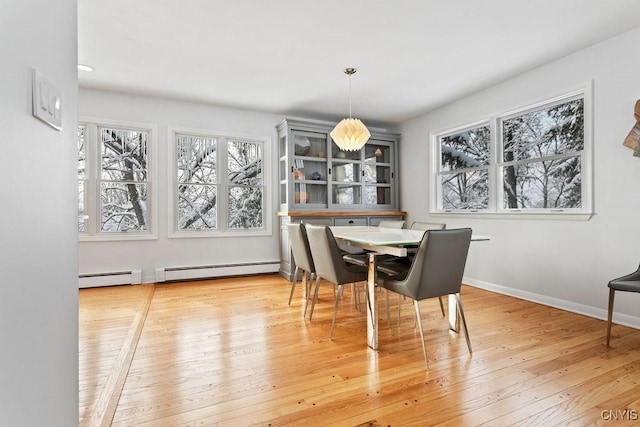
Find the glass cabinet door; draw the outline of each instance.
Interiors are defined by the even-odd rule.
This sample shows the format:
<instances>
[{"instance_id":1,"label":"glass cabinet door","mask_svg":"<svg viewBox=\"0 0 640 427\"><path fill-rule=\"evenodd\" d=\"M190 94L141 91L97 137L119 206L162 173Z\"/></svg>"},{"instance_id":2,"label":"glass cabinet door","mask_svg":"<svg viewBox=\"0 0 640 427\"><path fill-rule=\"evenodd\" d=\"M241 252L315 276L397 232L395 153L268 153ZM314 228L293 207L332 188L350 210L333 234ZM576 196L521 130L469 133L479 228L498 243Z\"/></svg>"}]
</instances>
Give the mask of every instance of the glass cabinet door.
<instances>
[{"instance_id":1,"label":"glass cabinet door","mask_svg":"<svg viewBox=\"0 0 640 427\"><path fill-rule=\"evenodd\" d=\"M325 208L328 202L327 195L327 186L328 182L327 177L327 134L300 131L292 130L293 164L290 171L293 175L293 184L292 204L300 206L313 205L319 208Z\"/></svg>"},{"instance_id":2,"label":"glass cabinet door","mask_svg":"<svg viewBox=\"0 0 640 427\"><path fill-rule=\"evenodd\" d=\"M361 205L363 201L362 194L362 156L361 151L342 151L336 144L332 142L331 175L331 204L339 207L343 207Z\"/></svg>"},{"instance_id":3,"label":"glass cabinet door","mask_svg":"<svg viewBox=\"0 0 640 427\"><path fill-rule=\"evenodd\" d=\"M360 162L340 160L334 159L332 163L332 204L337 205L358 205L362 203L361 172L361 166Z\"/></svg>"},{"instance_id":4,"label":"glass cabinet door","mask_svg":"<svg viewBox=\"0 0 640 427\"><path fill-rule=\"evenodd\" d=\"M393 170L393 143L388 141L369 140L365 146L360 151L342 151L332 142L332 155L330 167L331 199L329 203L337 208L356 207L370 207L376 209L394 207L392 186Z\"/></svg>"},{"instance_id":5,"label":"glass cabinet door","mask_svg":"<svg viewBox=\"0 0 640 427\"><path fill-rule=\"evenodd\" d=\"M393 171L392 167L393 163L392 155L393 151L390 142L371 140L364 146L364 171L363 175L364 187L364 198L363 203L366 205L393 205L392 194L392 185Z\"/></svg>"}]
</instances>

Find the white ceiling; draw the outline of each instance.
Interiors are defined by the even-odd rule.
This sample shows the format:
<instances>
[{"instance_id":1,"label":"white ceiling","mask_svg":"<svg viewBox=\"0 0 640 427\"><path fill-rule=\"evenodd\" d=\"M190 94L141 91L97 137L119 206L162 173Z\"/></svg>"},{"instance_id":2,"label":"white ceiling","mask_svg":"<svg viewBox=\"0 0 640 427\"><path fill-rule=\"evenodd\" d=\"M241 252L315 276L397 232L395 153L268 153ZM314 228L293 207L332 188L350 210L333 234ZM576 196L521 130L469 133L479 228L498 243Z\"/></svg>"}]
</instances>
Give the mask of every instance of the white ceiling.
<instances>
[{"instance_id":1,"label":"white ceiling","mask_svg":"<svg viewBox=\"0 0 640 427\"><path fill-rule=\"evenodd\" d=\"M640 0L198 0L78 0L79 62L95 67L94 73L79 72L80 86L183 99L281 114L335 120L348 115L349 78L342 71L347 67L359 68L352 80L352 107L354 116L375 124L398 123L490 85L640 26Z\"/></svg>"}]
</instances>

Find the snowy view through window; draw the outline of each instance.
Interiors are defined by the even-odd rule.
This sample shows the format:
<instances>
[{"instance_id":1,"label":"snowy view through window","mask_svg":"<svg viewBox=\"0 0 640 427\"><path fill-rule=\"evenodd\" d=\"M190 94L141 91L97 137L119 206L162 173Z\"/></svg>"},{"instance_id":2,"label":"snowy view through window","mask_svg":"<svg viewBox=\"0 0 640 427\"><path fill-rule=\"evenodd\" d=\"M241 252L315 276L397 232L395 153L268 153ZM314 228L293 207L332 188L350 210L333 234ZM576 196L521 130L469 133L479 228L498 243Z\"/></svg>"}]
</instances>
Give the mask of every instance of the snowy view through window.
<instances>
[{"instance_id":1,"label":"snowy view through window","mask_svg":"<svg viewBox=\"0 0 640 427\"><path fill-rule=\"evenodd\" d=\"M497 119L495 127L488 123L438 136L440 158L438 175L439 191L438 208L444 210L517 210L526 209L553 210L578 209L583 207L582 194L582 174L584 158L584 95L523 112ZM491 206L491 188L499 188L497 206ZM492 128L499 129L496 136L497 149L492 146ZM499 161L492 165L493 152L498 152ZM500 181L496 184L492 183L493 175Z\"/></svg>"},{"instance_id":2,"label":"snowy view through window","mask_svg":"<svg viewBox=\"0 0 640 427\"><path fill-rule=\"evenodd\" d=\"M176 134L178 183L177 194L177 229L182 230L218 229L219 199L221 194L226 197L222 202L226 205L227 229L254 229L263 227L262 143L222 139L223 143L218 138ZM226 175L226 182L220 182L221 177ZM226 163L219 160L226 157ZM225 152L219 152L220 147Z\"/></svg>"},{"instance_id":3,"label":"snowy view through window","mask_svg":"<svg viewBox=\"0 0 640 427\"><path fill-rule=\"evenodd\" d=\"M100 128L99 133L101 148L100 198L101 210L101 224L100 231L105 232L119 232L133 230L147 230L147 210L148 170L147 165L149 132L143 131L107 128Z\"/></svg>"},{"instance_id":4,"label":"snowy view through window","mask_svg":"<svg viewBox=\"0 0 640 427\"><path fill-rule=\"evenodd\" d=\"M443 209L486 209L489 204L489 172L488 167L490 163L490 133L489 126L485 125L441 138L441 169L442 205Z\"/></svg>"},{"instance_id":5,"label":"snowy view through window","mask_svg":"<svg viewBox=\"0 0 640 427\"><path fill-rule=\"evenodd\" d=\"M161 174L168 174L172 189L160 188L155 190L170 196L174 204L170 219L176 231L191 231L264 230L265 185L263 164L265 141L233 138L221 135L202 135L174 132L170 138L174 151L172 168L159 170ZM78 142L78 231L86 236L109 235L126 232L133 238L150 232L151 188L157 184L150 174L153 126L140 124L131 129L123 126L87 122L79 124L77 132Z\"/></svg>"},{"instance_id":6,"label":"snowy view through window","mask_svg":"<svg viewBox=\"0 0 640 427\"><path fill-rule=\"evenodd\" d=\"M176 135L177 153L178 185L177 215L178 229L217 229L217 139L185 135Z\"/></svg>"},{"instance_id":7,"label":"snowy view through window","mask_svg":"<svg viewBox=\"0 0 640 427\"><path fill-rule=\"evenodd\" d=\"M228 165L228 228L233 229L263 228L263 199L262 166L262 144L240 141L228 141L227 153Z\"/></svg>"},{"instance_id":8,"label":"snowy view through window","mask_svg":"<svg viewBox=\"0 0 640 427\"><path fill-rule=\"evenodd\" d=\"M584 111L582 98L572 101L503 120L502 125L504 173L503 180L504 195L503 200L504 208L581 208L581 154L584 147Z\"/></svg>"},{"instance_id":9,"label":"snowy view through window","mask_svg":"<svg viewBox=\"0 0 640 427\"><path fill-rule=\"evenodd\" d=\"M86 148L85 138L86 126L78 126L77 137L78 135L78 230L81 234L86 231L85 218L85 198L86 176Z\"/></svg>"}]
</instances>

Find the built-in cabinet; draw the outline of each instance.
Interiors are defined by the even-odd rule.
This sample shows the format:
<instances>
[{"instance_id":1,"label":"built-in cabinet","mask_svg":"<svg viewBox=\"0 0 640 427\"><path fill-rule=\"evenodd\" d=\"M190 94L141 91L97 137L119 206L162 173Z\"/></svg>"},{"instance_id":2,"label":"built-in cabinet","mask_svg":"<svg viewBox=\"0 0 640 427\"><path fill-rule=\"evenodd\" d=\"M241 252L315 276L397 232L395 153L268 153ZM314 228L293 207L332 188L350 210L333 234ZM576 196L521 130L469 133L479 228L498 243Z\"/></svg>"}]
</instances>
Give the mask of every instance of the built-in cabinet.
<instances>
[{"instance_id":1,"label":"built-in cabinet","mask_svg":"<svg viewBox=\"0 0 640 427\"><path fill-rule=\"evenodd\" d=\"M398 135L394 134L371 132L371 137L363 149L356 151L342 151L332 140L329 134L333 126L329 124L286 119L278 127L279 149L279 194L280 210L307 210L311 211L326 210L388 210L397 208L397 185L396 181L397 159L396 154Z\"/></svg>"},{"instance_id":2,"label":"built-in cabinet","mask_svg":"<svg viewBox=\"0 0 640 427\"><path fill-rule=\"evenodd\" d=\"M327 225L364 226L376 226L383 219L402 219L406 215L398 210L397 180L397 146L399 135L372 131L368 143L360 151L343 151L334 143L329 134L335 124L291 119L286 119L278 126L279 164L280 242L280 274L290 280L295 267L290 248L287 226L289 222L297 222Z\"/></svg>"}]
</instances>

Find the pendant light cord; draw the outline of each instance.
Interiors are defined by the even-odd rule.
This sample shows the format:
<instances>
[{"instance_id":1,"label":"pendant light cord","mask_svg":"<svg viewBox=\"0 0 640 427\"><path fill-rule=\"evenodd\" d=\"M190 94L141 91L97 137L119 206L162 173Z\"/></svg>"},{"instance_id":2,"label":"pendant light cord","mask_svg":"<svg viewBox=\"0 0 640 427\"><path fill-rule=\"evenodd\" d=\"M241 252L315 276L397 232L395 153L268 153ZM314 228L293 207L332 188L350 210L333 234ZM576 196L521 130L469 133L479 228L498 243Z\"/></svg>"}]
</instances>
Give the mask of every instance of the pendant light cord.
<instances>
[{"instance_id":1,"label":"pendant light cord","mask_svg":"<svg viewBox=\"0 0 640 427\"><path fill-rule=\"evenodd\" d=\"M352 116L351 97L351 90L352 74L349 74L349 117L351 120Z\"/></svg>"},{"instance_id":2,"label":"pendant light cord","mask_svg":"<svg viewBox=\"0 0 640 427\"><path fill-rule=\"evenodd\" d=\"M352 117L352 113L351 102L352 104L351 97L351 93L352 75L358 70L355 68L349 67L344 70L344 73L348 75L349 77L349 119L353 118Z\"/></svg>"}]
</instances>

